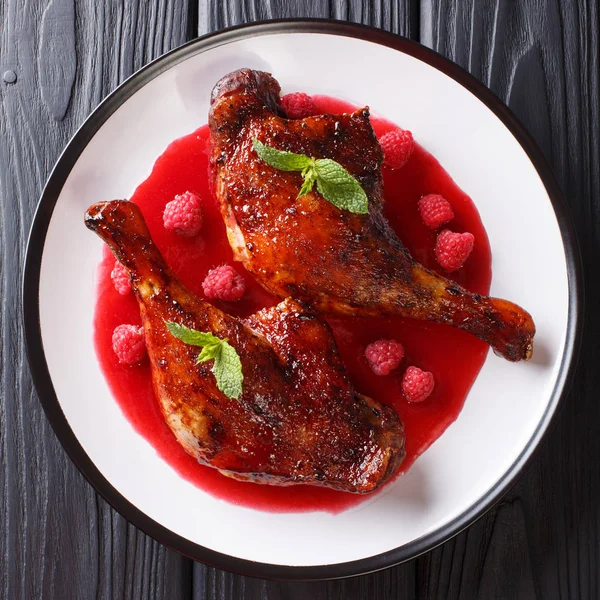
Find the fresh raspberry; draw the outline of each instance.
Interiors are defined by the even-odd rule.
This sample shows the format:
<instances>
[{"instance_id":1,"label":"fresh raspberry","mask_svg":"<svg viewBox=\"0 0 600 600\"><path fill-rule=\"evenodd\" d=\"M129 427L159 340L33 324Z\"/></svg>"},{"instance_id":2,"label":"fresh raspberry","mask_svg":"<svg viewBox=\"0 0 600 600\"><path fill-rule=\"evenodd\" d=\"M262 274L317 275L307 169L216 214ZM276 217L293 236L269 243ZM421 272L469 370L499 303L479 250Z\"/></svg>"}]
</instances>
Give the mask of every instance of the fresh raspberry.
<instances>
[{"instance_id":1,"label":"fresh raspberry","mask_svg":"<svg viewBox=\"0 0 600 600\"><path fill-rule=\"evenodd\" d=\"M316 114L316 107L312 98L307 94L300 92L286 94L281 98L280 103L286 114L289 119L300 119Z\"/></svg>"},{"instance_id":2,"label":"fresh raspberry","mask_svg":"<svg viewBox=\"0 0 600 600\"><path fill-rule=\"evenodd\" d=\"M434 378L431 372L427 372L413 366L409 366L405 372L402 381L402 387L403 393L407 401L411 403L418 403L424 401L432 392L434 388Z\"/></svg>"},{"instance_id":3,"label":"fresh raspberry","mask_svg":"<svg viewBox=\"0 0 600 600\"><path fill-rule=\"evenodd\" d=\"M229 301L238 301L244 295L246 288L243 278L229 265L223 265L209 271L202 284L204 293L207 298L224 300Z\"/></svg>"},{"instance_id":4,"label":"fresh raspberry","mask_svg":"<svg viewBox=\"0 0 600 600\"><path fill-rule=\"evenodd\" d=\"M438 262L445 271L450 272L455 271L461 268L469 256L474 246L474 238L473 234L467 232L463 233L456 233L449 230L444 230L438 235L436 243L435 250L436 257Z\"/></svg>"},{"instance_id":5,"label":"fresh raspberry","mask_svg":"<svg viewBox=\"0 0 600 600\"><path fill-rule=\"evenodd\" d=\"M202 225L202 214L199 199L194 193L188 191L180 195L176 195L174 199L167 203L163 215L163 219L164 227L169 230L173 230L179 234L188 237L193 237L198 234Z\"/></svg>"},{"instance_id":6,"label":"fresh raspberry","mask_svg":"<svg viewBox=\"0 0 600 600\"><path fill-rule=\"evenodd\" d=\"M383 150L386 164L392 169L398 169L404 166L411 156L414 149L414 141L412 132L398 128L383 135L379 140L379 142Z\"/></svg>"},{"instance_id":7,"label":"fresh raspberry","mask_svg":"<svg viewBox=\"0 0 600 600\"><path fill-rule=\"evenodd\" d=\"M452 207L448 201L442 196L438 194L429 194L421 198L418 203L419 210L422 220L428 228L436 229L454 218Z\"/></svg>"},{"instance_id":8,"label":"fresh raspberry","mask_svg":"<svg viewBox=\"0 0 600 600\"><path fill-rule=\"evenodd\" d=\"M382 339L368 345L365 351L365 356L371 368L376 375L383 376L387 375L393 370L397 368L402 360L404 354L404 350L402 345L394 340L386 340Z\"/></svg>"},{"instance_id":9,"label":"fresh raspberry","mask_svg":"<svg viewBox=\"0 0 600 600\"><path fill-rule=\"evenodd\" d=\"M122 295L128 295L132 290L132 286L128 272L124 266L117 260L111 273L111 278L114 286L117 292Z\"/></svg>"},{"instance_id":10,"label":"fresh raspberry","mask_svg":"<svg viewBox=\"0 0 600 600\"><path fill-rule=\"evenodd\" d=\"M113 332L112 339L112 347L118 359L121 364L133 365L139 363L144 359L146 352L146 347L143 329L142 327L127 324L123 324L116 327Z\"/></svg>"}]
</instances>

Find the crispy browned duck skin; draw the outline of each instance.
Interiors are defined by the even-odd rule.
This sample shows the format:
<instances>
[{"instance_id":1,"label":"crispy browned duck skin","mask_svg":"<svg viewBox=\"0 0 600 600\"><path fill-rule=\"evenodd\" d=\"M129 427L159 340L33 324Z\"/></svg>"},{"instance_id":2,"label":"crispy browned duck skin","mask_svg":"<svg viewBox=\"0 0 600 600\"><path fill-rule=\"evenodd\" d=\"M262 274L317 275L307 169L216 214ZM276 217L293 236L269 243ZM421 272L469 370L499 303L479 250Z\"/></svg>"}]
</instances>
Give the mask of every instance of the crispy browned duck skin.
<instances>
[{"instance_id":1,"label":"crispy browned duck skin","mask_svg":"<svg viewBox=\"0 0 600 600\"><path fill-rule=\"evenodd\" d=\"M324 115L298 120L285 120L278 105L280 86L269 73L241 69L226 76L218 82L212 93L209 122L213 147L212 162L216 178L216 187L230 242L236 256L265 288L281 297L293 296L309 303L320 312L333 315L377 316L396 315L448 324L466 330L490 344L495 352L514 362L531 358L535 328L531 315L514 303L473 293L423 267L411 257L382 215L382 151L371 126L367 108L350 114ZM253 137L279 149L337 161L359 180L369 198L369 215L359 215L338 209L321 197L315 190L302 198L296 198L302 182L300 173L276 170L260 160L252 148Z\"/></svg>"},{"instance_id":2,"label":"crispy browned duck skin","mask_svg":"<svg viewBox=\"0 0 600 600\"><path fill-rule=\"evenodd\" d=\"M356 394L349 382L329 326L296 300L287 299L274 308L263 310L243 322L223 312L192 294L176 279L151 239L139 208L126 200L92 205L85 214L85 224L103 239L129 272L140 309L151 366L154 390L165 421L185 450L199 461L237 479L277 485L300 483L324 486L355 493L372 492L393 474L404 458L404 432L402 424L393 410L369 398ZM227 339L240 355L244 373L243 392L238 400L229 398L219 391L209 363L195 364L200 348L184 344L168 332L164 321L171 321Z\"/></svg>"}]
</instances>

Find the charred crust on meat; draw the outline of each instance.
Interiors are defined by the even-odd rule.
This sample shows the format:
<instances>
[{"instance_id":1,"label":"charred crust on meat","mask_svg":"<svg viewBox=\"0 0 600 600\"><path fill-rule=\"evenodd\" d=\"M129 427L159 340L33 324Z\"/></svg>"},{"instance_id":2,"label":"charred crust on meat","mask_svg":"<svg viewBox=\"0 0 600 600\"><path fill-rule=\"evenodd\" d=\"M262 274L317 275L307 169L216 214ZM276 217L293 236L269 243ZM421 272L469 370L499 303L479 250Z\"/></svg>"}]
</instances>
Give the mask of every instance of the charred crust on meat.
<instances>
[{"instance_id":1,"label":"charred crust on meat","mask_svg":"<svg viewBox=\"0 0 600 600\"><path fill-rule=\"evenodd\" d=\"M446 291L450 294L455 296L459 296L462 295L462 290L458 287L454 285L450 285L446 287Z\"/></svg>"}]
</instances>

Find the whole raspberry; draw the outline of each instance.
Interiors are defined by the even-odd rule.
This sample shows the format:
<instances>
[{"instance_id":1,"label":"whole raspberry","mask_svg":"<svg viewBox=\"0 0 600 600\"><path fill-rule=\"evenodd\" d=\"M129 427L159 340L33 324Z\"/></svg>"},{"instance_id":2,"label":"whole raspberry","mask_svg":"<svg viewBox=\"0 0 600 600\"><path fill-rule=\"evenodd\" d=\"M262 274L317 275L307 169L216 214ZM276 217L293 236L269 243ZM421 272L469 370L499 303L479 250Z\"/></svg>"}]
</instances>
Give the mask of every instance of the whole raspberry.
<instances>
[{"instance_id":1,"label":"whole raspberry","mask_svg":"<svg viewBox=\"0 0 600 600\"><path fill-rule=\"evenodd\" d=\"M202 225L202 214L199 199L194 193L188 191L180 195L176 195L174 199L166 204L163 216L164 227L169 230L173 230L179 234L188 237L193 237L198 234Z\"/></svg>"},{"instance_id":2,"label":"whole raspberry","mask_svg":"<svg viewBox=\"0 0 600 600\"><path fill-rule=\"evenodd\" d=\"M438 262L445 271L450 272L455 271L462 267L472 251L474 244L474 238L473 234L467 232L463 233L456 233L448 230L444 230L438 235L436 243L435 250L436 257Z\"/></svg>"},{"instance_id":3,"label":"whole raspberry","mask_svg":"<svg viewBox=\"0 0 600 600\"><path fill-rule=\"evenodd\" d=\"M209 271L202 284L204 293L207 298L224 300L229 301L237 301L244 295L246 287L244 280L230 265L223 265Z\"/></svg>"},{"instance_id":4,"label":"whole raspberry","mask_svg":"<svg viewBox=\"0 0 600 600\"><path fill-rule=\"evenodd\" d=\"M385 159L384 163L392 169L398 169L404 166L412 154L415 145L412 132L398 128L383 135L379 140L379 142L383 150Z\"/></svg>"},{"instance_id":5,"label":"whole raspberry","mask_svg":"<svg viewBox=\"0 0 600 600\"><path fill-rule=\"evenodd\" d=\"M300 119L316 114L316 107L314 102L310 96L301 92L286 94L281 98L280 103L286 114L288 119Z\"/></svg>"},{"instance_id":6,"label":"whole raspberry","mask_svg":"<svg viewBox=\"0 0 600 600\"><path fill-rule=\"evenodd\" d=\"M432 392L434 388L434 378L431 372L427 372L413 366L409 366L405 371L402 382L402 387L403 393L407 401L411 403L418 403L424 401Z\"/></svg>"},{"instance_id":7,"label":"whole raspberry","mask_svg":"<svg viewBox=\"0 0 600 600\"><path fill-rule=\"evenodd\" d=\"M387 375L393 370L397 368L402 360L404 354L404 350L402 345L394 340L386 340L382 339L368 345L365 351L365 356L371 368L376 375L383 376Z\"/></svg>"},{"instance_id":8,"label":"whole raspberry","mask_svg":"<svg viewBox=\"0 0 600 600\"><path fill-rule=\"evenodd\" d=\"M127 324L123 324L116 327L113 332L112 339L112 348L121 364L133 365L139 363L144 359L146 352L146 347L143 329L142 327Z\"/></svg>"},{"instance_id":9,"label":"whole raspberry","mask_svg":"<svg viewBox=\"0 0 600 600\"><path fill-rule=\"evenodd\" d=\"M132 290L132 285L129 276L129 274L125 267L117 260L111 273L111 278L114 286L117 292L122 295L128 295Z\"/></svg>"},{"instance_id":10,"label":"whole raspberry","mask_svg":"<svg viewBox=\"0 0 600 600\"><path fill-rule=\"evenodd\" d=\"M454 218L452 207L448 201L442 196L438 194L429 194L421 198L418 203L419 210L422 220L428 228L436 229Z\"/></svg>"}]
</instances>

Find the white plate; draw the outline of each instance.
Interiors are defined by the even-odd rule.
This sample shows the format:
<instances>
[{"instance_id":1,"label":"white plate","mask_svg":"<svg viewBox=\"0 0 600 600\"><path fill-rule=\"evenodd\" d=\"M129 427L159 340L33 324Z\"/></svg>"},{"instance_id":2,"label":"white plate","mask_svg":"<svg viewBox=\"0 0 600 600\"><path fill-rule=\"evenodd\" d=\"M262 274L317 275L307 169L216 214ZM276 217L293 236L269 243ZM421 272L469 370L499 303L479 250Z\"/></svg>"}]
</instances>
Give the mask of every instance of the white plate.
<instances>
[{"instance_id":1,"label":"white plate","mask_svg":"<svg viewBox=\"0 0 600 600\"><path fill-rule=\"evenodd\" d=\"M489 92L459 68L429 50L401 38L359 26L314 21L263 24L227 31L198 40L161 58L128 80L93 113L62 155L43 194L30 237L24 285L25 328L30 361L39 395L59 438L79 468L106 499L136 525L164 543L192 557L231 570L266 577L306 579L344 576L378 569L412 557L450 537L481 514L507 489L547 428L565 387L577 343L580 294L577 255L569 219L556 184L540 154L508 110ZM221 76L242 66L271 71L286 92L299 90L330 95L371 106L377 113L412 130L417 140L437 157L459 186L474 199L488 232L493 254L493 295L508 298L529 309L537 325L536 348L532 361L514 365L490 353L458 419L410 470L382 493L349 511L334 515L326 513L269 514L220 501L181 478L130 425L113 399L100 370L92 342L92 318L95 299L94 277L101 254L101 241L83 226L84 208L99 200L128 197L169 143L206 122L211 88Z\"/></svg>"}]
</instances>

